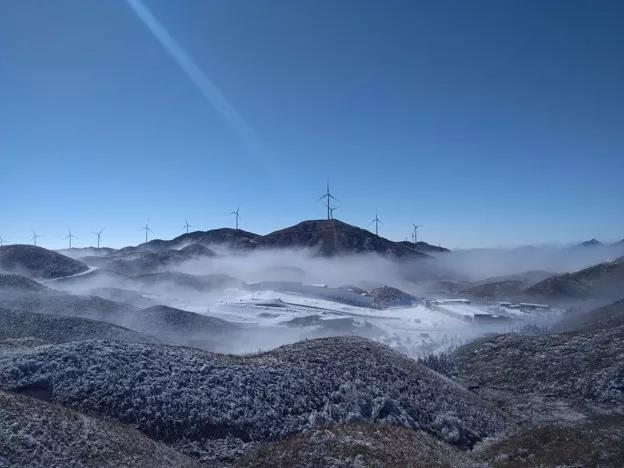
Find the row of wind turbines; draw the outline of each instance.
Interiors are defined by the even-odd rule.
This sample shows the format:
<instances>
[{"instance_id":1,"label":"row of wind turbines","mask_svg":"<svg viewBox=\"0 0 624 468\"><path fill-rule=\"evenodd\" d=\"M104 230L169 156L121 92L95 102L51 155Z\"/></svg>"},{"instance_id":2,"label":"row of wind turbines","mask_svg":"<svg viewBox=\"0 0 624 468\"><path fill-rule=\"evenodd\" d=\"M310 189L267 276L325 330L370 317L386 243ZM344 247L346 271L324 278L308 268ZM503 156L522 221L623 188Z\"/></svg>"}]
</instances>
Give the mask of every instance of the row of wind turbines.
<instances>
[{"instance_id":1,"label":"row of wind turbines","mask_svg":"<svg viewBox=\"0 0 624 468\"><path fill-rule=\"evenodd\" d=\"M332 206L333 202L339 202L339 200L331 193L329 183L326 184L326 193L320 197L317 201L325 200L328 221L334 219L334 211L340 208L340 206ZM151 228L148 220L145 225L138 230L145 232L145 243L149 242L149 234L154 232ZM375 224L375 234L379 236L379 225L383 223L376 211L375 216L369 225ZM413 231L411 234L412 240L415 245L418 241L418 230L422 225L412 224ZM228 213L235 217L235 229L239 230L240 206L234 211ZM79 238L73 234L70 227L67 233L69 234L63 238L68 240L68 247L72 249L72 240ZM97 235L97 248L100 248L102 235L105 229L103 228L98 231L91 231L91 234ZM37 246L37 242L41 235L32 230L31 240L34 246ZM188 235L192 226L185 217L185 223L183 227ZM0 236L0 247L8 242Z\"/></svg>"},{"instance_id":2,"label":"row of wind turbines","mask_svg":"<svg viewBox=\"0 0 624 468\"><path fill-rule=\"evenodd\" d=\"M72 240L79 238L72 233L71 228L69 228L68 235L63 238L68 240L68 245L71 250L72 247ZM35 247L37 245L37 240L44 236L38 234L32 229L32 235L30 239ZM99 230L101 231L90 231L97 236L97 248L100 248L101 237L104 229ZM0 236L0 247L9 242Z\"/></svg>"},{"instance_id":3,"label":"row of wind turbines","mask_svg":"<svg viewBox=\"0 0 624 468\"><path fill-rule=\"evenodd\" d=\"M325 200L326 207L327 211L327 219L329 220L334 219L333 214L336 209L340 208L340 206L331 206L333 201L338 202L339 200L332 194L330 190L329 183L327 183L326 189L326 193L320 197L317 201ZM379 224L383 224L376 211L375 216L369 225L375 224L375 234L379 237ZM414 231L410 234L415 245L418 241L418 229L422 227L422 225L418 225L414 223L412 225Z\"/></svg>"}]
</instances>

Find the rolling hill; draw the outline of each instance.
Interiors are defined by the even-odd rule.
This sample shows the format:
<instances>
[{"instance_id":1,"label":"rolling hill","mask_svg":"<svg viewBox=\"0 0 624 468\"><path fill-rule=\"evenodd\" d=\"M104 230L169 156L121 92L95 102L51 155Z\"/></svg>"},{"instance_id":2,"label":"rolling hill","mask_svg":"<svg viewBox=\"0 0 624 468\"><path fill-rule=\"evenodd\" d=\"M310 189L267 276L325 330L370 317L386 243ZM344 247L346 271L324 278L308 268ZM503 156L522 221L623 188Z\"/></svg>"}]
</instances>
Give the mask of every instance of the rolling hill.
<instances>
[{"instance_id":1,"label":"rolling hill","mask_svg":"<svg viewBox=\"0 0 624 468\"><path fill-rule=\"evenodd\" d=\"M50 250L35 246L15 244L0 247L0 271L10 272L37 279L51 279L78 274L87 271L88 267L83 263Z\"/></svg>"},{"instance_id":2,"label":"rolling hill","mask_svg":"<svg viewBox=\"0 0 624 468\"><path fill-rule=\"evenodd\" d=\"M12 339L33 338L46 343L63 343L73 341L99 339L149 343L158 342L155 339L132 330L108 323L77 317L56 316L30 312L9 310L0 308L0 340Z\"/></svg>"},{"instance_id":3,"label":"rolling hill","mask_svg":"<svg viewBox=\"0 0 624 468\"><path fill-rule=\"evenodd\" d=\"M601 263L576 272L550 277L528 288L524 292L527 296L556 301L563 301L571 299L592 299L606 302L621 298L624 285L624 256L613 261Z\"/></svg>"},{"instance_id":4,"label":"rolling hill","mask_svg":"<svg viewBox=\"0 0 624 468\"><path fill-rule=\"evenodd\" d=\"M589 311L573 313L567 316L560 321L553 327L554 331L561 332L585 330L592 330L624 326L624 298L614 303Z\"/></svg>"}]
</instances>

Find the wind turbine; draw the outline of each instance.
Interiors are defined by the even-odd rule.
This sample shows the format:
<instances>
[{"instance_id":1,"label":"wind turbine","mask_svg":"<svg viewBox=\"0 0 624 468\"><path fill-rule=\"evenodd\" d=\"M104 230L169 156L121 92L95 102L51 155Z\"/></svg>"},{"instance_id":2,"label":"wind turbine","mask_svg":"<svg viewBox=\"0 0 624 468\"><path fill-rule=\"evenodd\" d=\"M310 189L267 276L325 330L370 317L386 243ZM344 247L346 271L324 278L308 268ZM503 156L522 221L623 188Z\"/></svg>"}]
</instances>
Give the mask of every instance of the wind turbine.
<instances>
[{"instance_id":1,"label":"wind turbine","mask_svg":"<svg viewBox=\"0 0 624 468\"><path fill-rule=\"evenodd\" d=\"M327 216L328 220L332 219L332 209L330 205L332 199L335 201L339 201L331 194L329 184L327 181L326 191L327 192L316 201L319 201L325 198L326 198Z\"/></svg>"},{"instance_id":2,"label":"wind turbine","mask_svg":"<svg viewBox=\"0 0 624 468\"><path fill-rule=\"evenodd\" d=\"M99 231L92 231L92 234L95 234L97 237L97 247L99 250L100 246L100 242L101 236L104 230L104 228L103 228Z\"/></svg>"},{"instance_id":3,"label":"wind turbine","mask_svg":"<svg viewBox=\"0 0 624 468\"><path fill-rule=\"evenodd\" d=\"M37 239L42 236L37 234L36 234L34 230L32 230L32 235L31 240L33 241L33 245L36 246L37 246Z\"/></svg>"},{"instance_id":4,"label":"wind turbine","mask_svg":"<svg viewBox=\"0 0 624 468\"><path fill-rule=\"evenodd\" d=\"M414 228L413 237L415 247L417 243L417 232L420 227L422 227L422 225L419 225L413 224L413 230Z\"/></svg>"},{"instance_id":5,"label":"wind turbine","mask_svg":"<svg viewBox=\"0 0 624 468\"><path fill-rule=\"evenodd\" d=\"M65 238L69 240L69 249L73 248L72 247L72 239L77 237L72 234L71 229L72 228L69 228L69 232L67 236Z\"/></svg>"},{"instance_id":6,"label":"wind turbine","mask_svg":"<svg viewBox=\"0 0 624 468\"><path fill-rule=\"evenodd\" d=\"M145 242L147 245L148 239L148 232L153 232L149 226L149 219L144 227L139 229L139 231L145 231Z\"/></svg>"},{"instance_id":7,"label":"wind turbine","mask_svg":"<svg viewBox=\"0 0 624 468\"><path fill-rule=\"evenodd\" d=\"M239 215L240 207L237 207L237 209L229 214L234 215L235 215L236 219L236 230L240 229L239 228Z\"/></svg>"},{"instance_id":8,"label":"wind turbine","mask_svg":"<svg viewBox=\"0 0 624 468\"><path fill-rule=\"evenodd\" d=\"M330 207L330 219L334 219L334 217L333 212L339 208L341 207L339 206L335 206L337 207Z\"/></svg>"},{"instance_id":9,"label":"wind turbine","mask_svg":"<svg viewBox=\"0 0 624 468\"><path fill-rule=\"evenodd\" d=\"M375 223L375 233L378 237L378 226L380 223L383 224L381 220L378 218L378 214L376 213L375 217L369 224L369 225Z\"/></svg>"},{"instance_id":10,"label":"wind turbine","mask_svg":"<svg viewBox=\"0 0 624 468\"><path fill-rule=\"evenodd\" d=\"M189 232L189 228L194 226L189 224L187 218L185 218L185 224L184 226L186 230L186 234L190 233Z\"/></svg>"},{"instance_id":11,"label":"wind turbine","mask_svg":"<svg viewBox=\"0 0 624 468\"><path fill-rule=\"evenodd\" d=\"M0 247L4 246L4 243L7 242L4 238L3 239L1 235L0 237Z\"/></svg>"}]
</instances>

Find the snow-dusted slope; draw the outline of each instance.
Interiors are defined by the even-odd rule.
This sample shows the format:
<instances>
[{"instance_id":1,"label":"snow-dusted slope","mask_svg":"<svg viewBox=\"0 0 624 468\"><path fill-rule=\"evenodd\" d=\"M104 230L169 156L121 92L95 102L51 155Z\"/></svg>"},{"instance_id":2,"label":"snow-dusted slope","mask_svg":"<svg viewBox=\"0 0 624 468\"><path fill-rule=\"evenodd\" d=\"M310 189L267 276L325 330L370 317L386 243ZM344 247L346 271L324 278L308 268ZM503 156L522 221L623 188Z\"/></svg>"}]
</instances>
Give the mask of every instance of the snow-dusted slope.
<instances>
[{"instance_id":1,"label":"snow-dusted slope","mask_svg":"<svg viewBox=\"0 0 624 468\"><path fill-rule=\"evenodd\" d=\"M215 354L188 348L113 342L81 342L35 348L22 354L0 355L0 387L18 392L30 394L92 413L105 415L133 424L149 436L167 441L185 450L202 452L206 460L229 456L245 448L249 442L273 440L330 422L381 421L427 431L453 444L466 447L505 428L505 420L498 411L455 383L387 347L365 339L341 337L302 342L259 355L242 357Z\"/></svg>"},{"instance_id":2,"label":"snow-dusted slope","mask_svg":"<svg viewBox=\"0 0 624 468\"><path fill-rule=\"evenodd\" d=\"M0 391L0 467L70 467L74 468L91 467L123 467L138 466L158 468L163 467L193 467L200 466L197 462L175 451L163 444L152 440L131 427L86 416L62 407L33 399Z\"/></svg>"}]
</instances>

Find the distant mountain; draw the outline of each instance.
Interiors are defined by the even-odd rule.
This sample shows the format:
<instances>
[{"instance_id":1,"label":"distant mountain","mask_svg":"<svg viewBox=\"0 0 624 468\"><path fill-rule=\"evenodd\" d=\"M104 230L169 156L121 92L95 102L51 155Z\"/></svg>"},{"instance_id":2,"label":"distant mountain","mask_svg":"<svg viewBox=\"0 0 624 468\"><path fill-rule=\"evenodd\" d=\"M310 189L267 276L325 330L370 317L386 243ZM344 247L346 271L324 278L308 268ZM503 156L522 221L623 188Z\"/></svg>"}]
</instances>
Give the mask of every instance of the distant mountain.
<instances>
[{"instance_id":1,"label":"distant mountain","mask_svg":"<svg viewBox=\"0 0 624 468\"><path fill-rule=\"evenodd\" d=\"M271 233L257 240L261 247L282 248L306 248L317 249L320 255L329 256L362 253L376 253L400 258L419 257L426 257L426 255L405 246L398 242L394 242L374 234L366 230L347 224L335 219L330 220L318 220L304 221L294 226Z\"/></svg>"},{"instance_id":2,"label":"distant mountain","mask_svg":"<svg viewBox=\"0 0 624 468\"><path fill-rule=\"evenodd\" d=\"M127 274L136 274L136 272L124 270L122 263L127 263L126 256L140 254L147 259L142 262L154 263L161 262L160 256L165 252L179 252L197 255L201 254L208 255L208 252L201 252L201 248L209 249L213 246L223 246L242 251L258 248L306 248L317 249L320 255L328 256L371 252L401 258L426 257L428 253L437 253L450 252L442 247L430 245L425 242L418 242L415 249L413 243L405 242L395 242L376 235L368 231L334 219L332 220L309 220L264 236L246 231L228 228L223 228L207 231L197 231L182 235L170 240L155 239L143 244L121 248L106 257L100 257L100 252L96 255L83 258L86 263L97 265L107 262L107 258L123 259L117 266L110 269Z\"/></svg>"},{"instance_id":3,"label":"distant mountain","mask_svg":"<svg viewBox=\"0 0 624 468\"><path fill-rule=\"evenodd\" d=\"M576 272L550 277L530 287L523 292L528 295L554 300L577 299L599 299L604 301L617 299L621 297L624 285L624 256L614 261L601 263Z\"/></svg>"},{"instance_id":4,"label":"distant mountain","mask_svg":"<svg viewBox=\"0 0 624 468\"><path fill-rule=\"evenodd\" d=\"M411 248L419 252L427 254L434 253L447 253L451 251L446 248L440 246L436 246L422 241L420 241L415 244L413 242L405 241L401 241L397 243L409 248Z\"/></svg>"},{"instance_id":5,"label":"distant mountain","mask_svg":"<svg viewBox=\"0 0 624 468\"><path fill-rule=\"evenodd\" d=\"M581 242L582 243L577 244L577 247L596 247L603 246L603 243L594 238L593 239Z\"/></svg>"},{"instance_id":6,"label":"distant mountain","mask_svg":"<svg viewBox=\"0 0 624 468\"><path fill-rule=\"evenodd\" d=\"M88 266L81 262L44 248L30 245L21 245L17 244L0 247L0 271L15 273L33 278L50 279L73 275L83 272L88 270Z\"/></svg>"}]
</instances>

